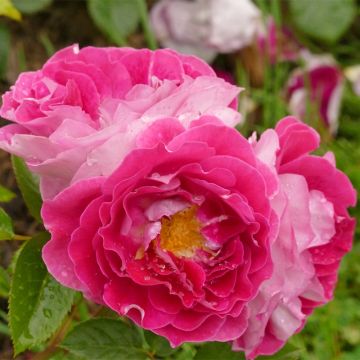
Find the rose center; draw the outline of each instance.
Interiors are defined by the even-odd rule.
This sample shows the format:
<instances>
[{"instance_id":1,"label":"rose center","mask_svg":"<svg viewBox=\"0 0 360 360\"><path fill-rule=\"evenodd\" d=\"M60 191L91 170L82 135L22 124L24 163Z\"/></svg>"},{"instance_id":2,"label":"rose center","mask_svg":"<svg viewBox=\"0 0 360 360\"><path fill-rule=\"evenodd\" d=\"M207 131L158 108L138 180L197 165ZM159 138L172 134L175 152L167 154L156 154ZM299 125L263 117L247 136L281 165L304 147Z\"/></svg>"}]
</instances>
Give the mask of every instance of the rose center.
<instances>
[{"instance_id":1,"label":"rose center","mask_svg":"<svg viewBox=\"0 0 360 360\"><path fill-rule=\"evenodd\" d=\"M162 248L171 252L177 256L192 257L195 253L197 249L204 247L204 239L200 232L201 228L201 224L196 217L197 206L192 206L176 213L169 218L165 217L161 220L160 244Z\"/></svg>"}]
</instances>

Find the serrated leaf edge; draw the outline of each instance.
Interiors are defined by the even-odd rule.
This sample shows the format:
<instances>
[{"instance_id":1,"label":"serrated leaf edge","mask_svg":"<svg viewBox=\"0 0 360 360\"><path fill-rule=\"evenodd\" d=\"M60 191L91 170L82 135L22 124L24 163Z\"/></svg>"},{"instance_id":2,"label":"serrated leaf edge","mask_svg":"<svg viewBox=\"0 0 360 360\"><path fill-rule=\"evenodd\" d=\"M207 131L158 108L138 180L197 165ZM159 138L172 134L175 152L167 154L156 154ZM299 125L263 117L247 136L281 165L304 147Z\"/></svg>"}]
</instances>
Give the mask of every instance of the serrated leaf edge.
<instances>
[{"instance_id":1,"label":"serrated leaf edge","mask_svg":"<svg viewBox=\"0 0 360 360\"><path fill-rule=\"evenodd\" d=\"M13 337L13 333L10 319L12 315L13 311L11 305L10 305L12 301L13 297L12 293L13 285L13 278L16 271L16 263L13 276L10 283L9 300L9 326L12 343L14 347L15 353L14 351L14 356L15 356L30 348L26 346L24 349L18 350L15 342ZM42 344L43 342L47 340L56 332L63 322L65 317L70 312L71 306L63 317L59 324L60 325L51 332L47 332L45 337L40 337L29 346L34 346ZM46 281L45 282L46 278L52 276L47 272L44 277L37 297L36 304L33 309L32 316L39 305L41 295L43 292ZM18 256L20 256L23 249L29 242L34 239L29 239L21 248L21 250ZM39 235L44 235L47 233L40 233ZM31 319L31 316L28 318Z\"/></svg>"}]
</instances>

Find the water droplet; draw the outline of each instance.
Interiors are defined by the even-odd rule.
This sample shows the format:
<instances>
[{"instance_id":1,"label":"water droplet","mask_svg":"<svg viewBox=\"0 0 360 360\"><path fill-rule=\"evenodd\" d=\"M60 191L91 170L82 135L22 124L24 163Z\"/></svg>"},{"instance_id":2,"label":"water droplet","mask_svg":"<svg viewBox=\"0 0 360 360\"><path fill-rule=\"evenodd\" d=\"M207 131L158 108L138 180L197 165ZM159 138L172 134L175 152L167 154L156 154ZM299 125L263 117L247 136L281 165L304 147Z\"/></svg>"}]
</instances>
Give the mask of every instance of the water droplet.
<instances>
[{"instance_id":1,"label":"water droplet","mask_svg":"<svg viewBox=\"0 0 360 360\"><path fill-rule=\"evenodd\" d=\"M145 281L149 281L150 280L150 276L145 276L144 279Z\"/></svg>"},{"instance_id":2,"label":"water droplet","mask_svg":"<svg viewBox=\"0 0 360 360\"><path fill-rule=\"evenodd\" d=\"M98 162L98 160L93 158L87 158L87 161L86 162L88 166L92 166Z\"/></svg>"},{"instance_id":3,"label":"water droplet","mask_svg":"<svg viewBox=\"0 0 360 360\"><path fill-rule=\"evenodd\" d=\"M204 196L198 195L197 195L193 197L193 201L196 203L202 203L204 200Z\"/></svg>"},{"instance_id":4,"label":"water droplet","mask_svg":"<svg viewBox=\"0 0 360 360\"><path fill-rule=\"evenodd\" d=\"M220 196L224 199L228 199L232 196L230 194L227 194Z\"/></svg>"},{"instance_id":5,"label":"water droplet","mask_svg":"<svg viewBox=\"0 0 360 360\"><path fill-rule=\"evenodd\" d=\"M43 308L43 314L46 318L50 319L48 318L51 318L52 314L52 311L49 309L45 308L44 310Z\"/></svg>"}]
</instances>

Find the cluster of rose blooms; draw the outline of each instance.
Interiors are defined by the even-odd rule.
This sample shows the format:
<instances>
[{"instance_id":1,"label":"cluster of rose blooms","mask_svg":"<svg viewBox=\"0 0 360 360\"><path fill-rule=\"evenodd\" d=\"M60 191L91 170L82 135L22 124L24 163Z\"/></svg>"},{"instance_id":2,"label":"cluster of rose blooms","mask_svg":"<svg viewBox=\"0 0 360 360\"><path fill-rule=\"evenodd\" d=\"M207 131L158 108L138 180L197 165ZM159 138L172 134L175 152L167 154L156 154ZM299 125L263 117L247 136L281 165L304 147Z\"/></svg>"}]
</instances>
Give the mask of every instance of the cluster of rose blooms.
<instances>
[{"instance_id":1,"label":"cluster of rose blooms","mask_svg":"<svg viewBox=\"0 0 360 360\"><path fill-rule=\"evenodd\" d=\"M295 116L304 118L307 111L307 98L316 106L316 111L319 117L332 134L336 133L338 126L338 118L342 100L344 84L344 74L334 58L329 54L315 55L301 45L292 32L285 26L277 26L270 16L264 20L261 12L251 0L160 0L152 9L152 23L155 34L162 45L173 48L179 51L199 56L208 62L212 62L218 53L231 53L246 48L253 48L259 57L272 64L283 61L303 63L301 67L294 70L290 76L284 91L289 107L289 111ZM345 75L353 84L354 93L360 96L360 65L346 68Z\"/></svg>"},{"instance_id":2,"label":"cluster of rose blooms","mask_svg":"<svg viewBox=\"0 0 360 360\"><path fill-rule=\"evenodd\" d=\"M293 117L287 117L257 138L256 134L247 139L233 127L242 121L236 107L239 88L216 76L211 67L197 57L180 54L170 49L152 51L127 48L100 48L71 46L58 52L49 59L41 70L22 73L11 90L4 94L0 115L12 123L0 129L0 147L25 159L30 170L39 175L43 200L42 217L51 238L43 250L43 259L50 273L62 284L82 292L90 300L109 307L122 316L126 316L142 327L167 338L173 347L188 342L218 341L231 342L234 351L244 351L250 360L261 354L272 354L282 347L293 334L301 330L312 311L332 298L341 259L350 249L354 230L354 221L346 209L356 203L356 193L346 175L336 169L334 157L330 152L322 156L309 155L319 147L319 135L311 128Z\"/></svg>"},{"instance_id":3,"label":"cluster of rose blooms","mask_svg":"<svg viewBox=\"0 0 360 360\"><path fill-rule=\"evenodd\" d=\"M258 140L255 134L248 140L232 127L242 121L237 109L237 96L240 89L218 77L207 64L195 57L178 54L172 50L138 50L127 48L80 48L73 46L57 52L39 71L22 73L10 91L4 94L0 115L14 123L0 129L0 147L25 159L30 170L39 175L43 200L42 217L52 239L43 248L43 258L50 273L63 285L83 292L87 298L107 306L141 326L167 338L174 347L186 342L232 341L233 350L244 350L250 359L260 354L271 354L283 346L290 336L299 331L314 308L329 301L333 295L340 260L351 247L355 221L348 215L347 208L355 204L356 194L347 177L336 166L331 152L322 157L308 154L319 147L319 135L311 128L291 116L281 120L274 130L268 128Z\"/></svg>"}]
</instances>

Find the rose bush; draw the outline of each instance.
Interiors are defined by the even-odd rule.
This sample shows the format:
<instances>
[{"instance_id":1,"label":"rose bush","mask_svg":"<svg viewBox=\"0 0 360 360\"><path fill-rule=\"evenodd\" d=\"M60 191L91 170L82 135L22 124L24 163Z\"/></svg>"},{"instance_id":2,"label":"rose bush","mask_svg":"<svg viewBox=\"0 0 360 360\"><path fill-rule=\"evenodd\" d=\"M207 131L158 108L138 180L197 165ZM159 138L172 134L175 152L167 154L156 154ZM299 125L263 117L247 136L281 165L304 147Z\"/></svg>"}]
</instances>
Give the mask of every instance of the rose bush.
<instances>
[{"instance_id":1,"label":"rose bush","mask_svg":"<svg viewBox=\"0 0 360 360\"><path fill-rule=\"evenodd\" d=\"M117 167L128 151L136 146L136 137L157 119L169 116L177 117L184 126L188 126L193 120L204 114L219 116L225 124L232 126L240 121L240 115L236 112L238 88L218 78L208 65L195 57L182 55L170 50L137 50L129 48L100 48L88 47L80 50L76 45L62 50L51 57L41 70L22 73L11 90L4 94L0 116L15 123L0 129L0 148L24 158L30 169L41 176L41 190L44 198L50 198L66 187L78 180L89 177L108 175Z\"/></svg>"},{"instance_id":2,"label":"rose bush","mask_svg":"<svg viewBox=\"0 0 360 360\"><path fill-rule=\"evenodd\" d=\"M249 303L249 322L246 330L240 338L234 342L234 349L244 349L250 359L260 354L273 354L296 332L300 331L314 308L331 300L337 279L337 271L342 258L351 248L355 225L355 220L349 217L347 208L356 204L356 193L347 176L336 168L333 153L328 153L323 157L309 155L309 152L317 149L319 145L319 136L314 130L293 118L289 117L279 123L275 130L267 130L261 137L259 142L253 141L255 150L259 157L278 173L279 190L271 200L271 205L278 217L280 226L276 239L271 245L271 253L274 269L271 278L263 283L256 298Z\"/></svg>"},{"instance_id":3,"label":"rose bush","mask_svg":"<svg viewBox=\"0 0 360 360\"><path fill-rule=\"evenodd\" d=\"M107 306L141 326L167 338L174 347L186 342L217 341L233 341L233 350L243 350L249 359L276 352L291 336L302 328L313 309L332 299L340 260L351 247L355 221L347 213L347 208L355 204L356 194L347 177L336 168L333 155L329 153L322 157L310 155L319 145L319 136L314 130L292 117L281 120L274 130L266 130L258 141L255 135L247 140L233 128L241 116L236 112L238 88L217 77L209 66L196 58L178 54L170 50L98 49L92 47L79 50L76 46L59 51L39 71L22 74L11 91L4 95L1 115L14 123L0 129L0 147L24 158L32 171L40 175L44 201L42 212L45 227L52 235L43 249L43 259L50 273L63 285L83 292L87 298Z\"/></svg>"}]
</instances>

